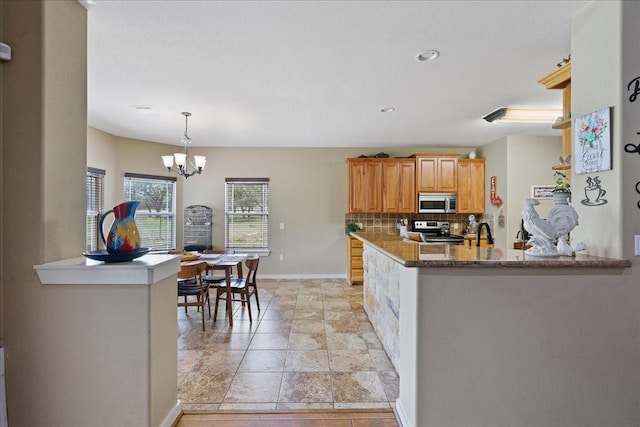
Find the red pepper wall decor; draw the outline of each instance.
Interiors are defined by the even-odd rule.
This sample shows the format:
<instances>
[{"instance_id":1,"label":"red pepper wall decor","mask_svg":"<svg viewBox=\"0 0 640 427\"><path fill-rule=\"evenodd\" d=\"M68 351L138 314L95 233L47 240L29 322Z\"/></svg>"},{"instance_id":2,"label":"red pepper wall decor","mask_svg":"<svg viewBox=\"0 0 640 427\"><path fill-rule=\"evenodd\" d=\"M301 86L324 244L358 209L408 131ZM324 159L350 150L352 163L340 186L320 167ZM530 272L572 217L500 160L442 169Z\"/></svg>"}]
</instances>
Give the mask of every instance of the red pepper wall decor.
<instances>
[{"instance_id":1,"label":"red pepper wall decor","mask_svg":"<svg viewBox=\"0 0 640 427\"><path fill-rule=\"evenodd\" d=\"M496 189L497 185L497 177L495 176L491 176L490 181L490 198L491 204L497 207L498 208L502 206L503 202L503 200L495 193L497 193Z\"/></svg>"}]
</instances>

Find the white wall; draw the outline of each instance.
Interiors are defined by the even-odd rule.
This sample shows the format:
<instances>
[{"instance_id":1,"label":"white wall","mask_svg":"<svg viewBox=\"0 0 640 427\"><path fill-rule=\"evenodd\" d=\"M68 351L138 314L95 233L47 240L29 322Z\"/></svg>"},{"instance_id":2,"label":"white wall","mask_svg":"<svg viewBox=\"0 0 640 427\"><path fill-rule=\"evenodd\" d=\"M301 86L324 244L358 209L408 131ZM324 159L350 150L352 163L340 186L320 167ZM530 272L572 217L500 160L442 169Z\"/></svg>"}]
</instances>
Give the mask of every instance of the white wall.
<instances>
[{"instance_id":1,"label":"white wall","mask_svg":"<svg viewBox=\"0 0 640 427\"><path fill-rule=\"evenodd\" d=\"M11 62L2 64L1 100L2 106L2 237L2 311L5 354L9 425L15 426L62 425L58 415L74 410L73 404L67 405L64 378L66 369L74 369L61 355L61 340L55 339L65 330L59 326L74 319L74 312L69 312L64 320L53 316L50 307L68 299L70 295L42 287L32 267L50 261L80 256L85 244L86 106L86 10L76 1L23 1L19 2L1 2L2 39L12 45L13 57ZM85 354L77 354L79 359L90 360L94 350L86 347ZM92 385L86 384L86 395L91 397ZM92 395L97 402L100 395ZM87 319L76 318L77 323Z\"/></svg>"},{"instance_id":2,"label":"white wall","mask_svg":"<svg viewBox=\"0 0 640 427\"><path fill-rule=\"evenodd\" d=\"M554 181L552 166L558 164L558 158L562 153L562 142L561 137L534 136L512 135L485 145L481 148L483 156L487 158L486 163L486 180L485 212L489 214L493 213L496 218L502 210L505 217L505 227L499 227L496 220L495 237L496 247L511 249L521 225L522 212L524 200L531 197L531 186L536 185L552 185ZM503 207L497 208L490 203L490 176L497 176L497 195L503 199ZM542 218L546 218L548 211L554 204L549 200L541 200L536 209ZM541 90L547 90L542 85Z\"/></svg>"},{"instance_id":3,"label":"white wall","mask_svg":"<svg viewBox=\"0 0 640 427\"><path fill-rule=\"evenodd\" d=\"M105 209L109 209L122 202L123 196L123 184L122 177L116 176L116 138L109 134L88 126L87 133L87 166L105 170L104 184L104 205Z\"/></svg>"},{"instance_id":4,"label":"white wall","mask_svg":"<svg viewBox=\"0 0 640 427\"><path fill-rule=\"evenodd\" d=\"M622 137L624 129L640 131L637 125L639 117L634 120L622 120L622 108L628 107L623 94L625 82L622 81L622 61L621 38L622 2L613 1L609 2L593 2L573 18L572 33L572 117L577 117L605 107L612 107L611 123L612 131L611 145L612 170L592 174L572 175L573 205L579 216L580 224L572 234L573 239L585 242L590 254L611 257L620 257L624 256L623 245L623 219L628 209L632 209L631 199L625 200L625 194L632 197L633 189L629 183L623 186L622 149L624 143ZM578 200L584 198L585 178L599 176L607 193L605 198L609 203L599 206L584 206ZM639 56L640 50L637 34L632 37L624 56ZM639 73L639 69L635 68L628 71ZM581 154L574 149L574 154L577 158ZM631 46L635 38L636 44ZM597 51L597 59L593 58ZM636 164L636 172L640 166ZM626 173L632 173L632 168Z\"/></svg>"},{"instance_id":5,"label":"white wall","mask_svg":"<svg viewBox=\"0 0 640 427\"><path fill-rule=\"evenodd\" d=\"M409 303L417 306L417 325L406 333L417 331L417 347L407 336L403 342L417 349L418 374L408 384L417 383L417 391L406 390L402 373L400 379L400 407L416 395L417 427L468 426L574 426L640 426L640 391L638 363L638 282L629 269L507 268L421 268L417 288L410 281L408 290L417 289L417 298ZM405 307L401 305L401 333L406 322L411 325L415 318L404 318ZM412 405L407 405L408 418L412 413ZM413 355L406 355L411 366Z\"/></svg>"}]
</instances>

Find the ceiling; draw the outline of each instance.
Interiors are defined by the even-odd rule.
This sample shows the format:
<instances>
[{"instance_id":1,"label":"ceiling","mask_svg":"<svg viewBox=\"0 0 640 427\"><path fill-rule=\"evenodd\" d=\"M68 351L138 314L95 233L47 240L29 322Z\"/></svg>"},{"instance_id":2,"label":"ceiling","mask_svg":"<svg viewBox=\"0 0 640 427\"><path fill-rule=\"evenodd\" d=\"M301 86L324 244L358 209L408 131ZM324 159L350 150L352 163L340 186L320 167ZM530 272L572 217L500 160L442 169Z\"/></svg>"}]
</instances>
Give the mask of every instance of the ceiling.
<instances>
[{"instance_id":1,"label":"ceiling","mask_svg":"<svg viewBox=\"0 0 640 427\"><path fill-rule=\"evenodd\" d=\"M546 124L537 125L486 123L481 117L501 107L561 108L561 92L547 90L537 81L570 54L571 17L589 1L136 1L95 0L88 8L88 125L118 136L179 145L185 123L181 111L192 112L188 130L194 147L465 147L481 145L512 134L559 135ZM437 49L441 54L435 61L419 62L415 56L428 49ZM150 107L152 114L142 114L134 106ZM385 107L395 107L394 113L381 113Z\"/></svg>"}]
</instances>

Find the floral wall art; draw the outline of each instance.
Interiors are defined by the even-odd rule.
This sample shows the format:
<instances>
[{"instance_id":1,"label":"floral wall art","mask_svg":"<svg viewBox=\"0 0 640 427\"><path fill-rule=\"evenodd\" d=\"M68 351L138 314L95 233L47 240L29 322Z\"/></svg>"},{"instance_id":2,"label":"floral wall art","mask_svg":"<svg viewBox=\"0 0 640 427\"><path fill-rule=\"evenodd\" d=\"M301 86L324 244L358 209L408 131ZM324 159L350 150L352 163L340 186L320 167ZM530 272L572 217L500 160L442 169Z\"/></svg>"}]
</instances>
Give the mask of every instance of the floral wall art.
<instances>
[{"instance_id":1,"label":"floral wall art","mask_svg":"<svg viewBox=\"0 0 640 427\"><path fill-rule=\"evenodd\" d=\"M575 174L593 173L603 171L611 170L610 107L607 107L576 118L574 124L574 142L575 164Z\"/></svg>"}]
</instances>

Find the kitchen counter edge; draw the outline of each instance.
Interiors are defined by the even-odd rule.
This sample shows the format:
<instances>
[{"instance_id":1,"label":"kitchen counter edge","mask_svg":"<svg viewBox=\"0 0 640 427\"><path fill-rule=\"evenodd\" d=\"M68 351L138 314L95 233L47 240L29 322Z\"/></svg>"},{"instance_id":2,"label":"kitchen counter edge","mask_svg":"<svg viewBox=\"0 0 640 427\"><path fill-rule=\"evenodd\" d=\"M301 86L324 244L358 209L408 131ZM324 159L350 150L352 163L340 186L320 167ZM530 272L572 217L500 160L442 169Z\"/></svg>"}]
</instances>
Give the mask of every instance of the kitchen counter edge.
<instances>
[{"instance_id":1,"label":"kitchen counter edge","mask_svg":"<svg viewBox=\"0 0 640 427\"><path fill-rule=\"evenodd\" d=\"M469 248L462 245L438 245L442 247L449 246L450 254L442 259L421 259L415 255L416 250L414 250L419 243L406 241L398 235L382 233L357 231L349 233L350 236L371 245L395 261L407 267L445 267L498 268L551 268L555 267L568 268L628 268L632 265L630 260L599 257L577 253L576 256L537 257L528 255L520 250L503 250L499 248L473 247ZM461 259L469 258L470 254L475 259Z\"/></svg>"}]
</instances>

